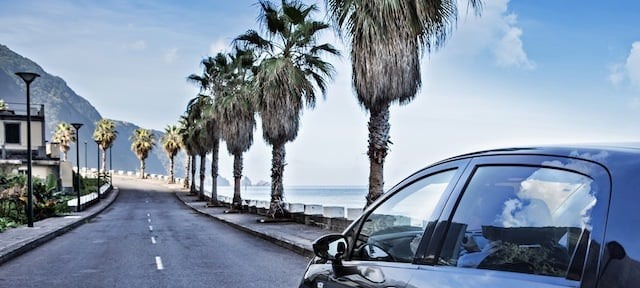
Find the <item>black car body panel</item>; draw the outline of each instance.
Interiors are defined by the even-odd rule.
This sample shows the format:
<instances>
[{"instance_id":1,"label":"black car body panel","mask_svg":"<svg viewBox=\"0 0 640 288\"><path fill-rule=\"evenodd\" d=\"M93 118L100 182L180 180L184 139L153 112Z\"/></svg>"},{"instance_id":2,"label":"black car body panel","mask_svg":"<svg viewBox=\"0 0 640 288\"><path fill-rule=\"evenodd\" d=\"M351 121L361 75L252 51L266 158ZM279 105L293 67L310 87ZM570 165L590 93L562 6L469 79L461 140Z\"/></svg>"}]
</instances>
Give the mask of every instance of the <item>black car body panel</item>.
<instances>
[{"instance_id":1,"label":"black car body panel","mask_svg":"<svg viewBox=\"0 0 640 288\"><path fill-rule=\"evenodd\" d=\"M462 155L441 161L419 171L399 183L364 211L363 215L342 233L346 246L337 258L316 257L311 262L299 287L640 287L640 232L636 227L640 221L640 142L617 144L532 147L491 150ZM378 228L390 214L396 215L391 228ZM422 221L414 221L418 214ZM423 233L412 233L416 229Z\"/></svg>"}]
</instances>

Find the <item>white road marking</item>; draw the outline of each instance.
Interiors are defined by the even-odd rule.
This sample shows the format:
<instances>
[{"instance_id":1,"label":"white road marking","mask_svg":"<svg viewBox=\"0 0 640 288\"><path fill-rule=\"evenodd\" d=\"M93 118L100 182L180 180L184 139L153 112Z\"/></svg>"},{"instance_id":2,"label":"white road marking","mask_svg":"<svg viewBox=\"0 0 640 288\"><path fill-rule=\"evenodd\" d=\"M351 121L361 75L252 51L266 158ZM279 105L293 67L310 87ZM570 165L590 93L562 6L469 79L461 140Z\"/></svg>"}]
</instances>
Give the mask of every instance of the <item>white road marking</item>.
<instances>
[{"instance_id":1,"label":"white road marking","mask_svg":"<svg viewBox=\"0 0 640 288\"><path fill-rule=\"evenodd\" d=\"M149 217L148 222L149 223L151 223L151 219Z\"/></svg>"},{"instance_id":2,"label":"white road marking","mask_svg":"<svg viewBox=\"0 0 640 288\"><path fill-rule=\"evenodd\" d=\"M147 213L147 217L150 217L150 215L151 214Z\"/></svg>"},{"instance_id":3,"label":"white road marking","mask_svg":"<svg viewBox=\"0 0 640 288\"><path fill-rule=\"evenodd\" d=\"M162 270L164 269L161 257L157 256L155 258L157 269L158 270Z\"/></svg>"},{"instance_id":4,"label":"white road marking","mask_svg":"<svg viewBox=\"0 0 640 288\"><path fill-rule=\"evenodd\" d=\"M153 231L153 226L149 225L149 231Z\"/></svg>"},{"instance_id":5,"label":"white road marking","mask_svg":"<svg viewBox=\"0 0 640 288\"><path fill-rule=\"evenodd\" d=\"M151 239L152 244L156 244L156 240L154 236L152 236Z\"/></svg>"}]
</instances>

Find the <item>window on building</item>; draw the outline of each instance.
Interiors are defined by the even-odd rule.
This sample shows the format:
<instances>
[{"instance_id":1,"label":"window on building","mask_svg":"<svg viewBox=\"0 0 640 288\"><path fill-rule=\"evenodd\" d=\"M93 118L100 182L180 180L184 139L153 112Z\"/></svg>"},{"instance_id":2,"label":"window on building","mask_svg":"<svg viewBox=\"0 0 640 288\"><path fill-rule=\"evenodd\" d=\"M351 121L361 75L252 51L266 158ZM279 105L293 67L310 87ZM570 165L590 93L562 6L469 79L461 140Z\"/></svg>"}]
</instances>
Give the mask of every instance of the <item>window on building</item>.
<instances>
[{"instance_id":1,"label":"window on building","mask_svg":"<svg viewBox=\"0 0 640 288\"><path fill-rule=\"evenodd\" d=\"M5 123L5 143L10 144L20 144L20 123Z\"/></svg>"}]
</instances>

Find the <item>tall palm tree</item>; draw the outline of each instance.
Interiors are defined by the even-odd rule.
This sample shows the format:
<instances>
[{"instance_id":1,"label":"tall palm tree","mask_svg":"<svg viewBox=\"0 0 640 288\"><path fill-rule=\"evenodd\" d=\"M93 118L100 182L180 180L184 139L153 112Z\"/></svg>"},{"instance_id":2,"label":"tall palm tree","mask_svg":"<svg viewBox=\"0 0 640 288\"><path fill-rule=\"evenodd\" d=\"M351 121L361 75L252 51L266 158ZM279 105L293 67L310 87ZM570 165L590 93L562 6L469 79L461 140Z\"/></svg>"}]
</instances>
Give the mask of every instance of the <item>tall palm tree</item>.
<instances>
[{"instance_id":1,"label":"tall palm tree","mask_svg":"<svg viewBox=\"0 0 640 288\"><path fill-rule=\"evenodd\" d=\"M60 122L56 127L52 140L56 142L60 143L60 147L63 153L63 161L67 161L68 157L67 153L70 149L70 145L76 141L76 136L75 131L70 124L64 122Z\"/></svg>"},{"instance_id":2,"label":"tall palm tree","mask_svg":"<svg viewBox=\"0 0 640 288\"><path fill-rule=\"evenodd\" d=\"M228 80L224 89L219 89L213 108L218 118L222 137L226 143L227 150L234 158L233 170L234 184L233 209L237 210L241 209L242 201L240 186L242 176L243 162L242 154L250 148L253 143L253 131L255 130L256 122L255 116L256 110L251 98L253 94L252 78L255 72L254 67L255 59L253 51L240 49L236 49L234 54L229 54L232 68L229 74Z\"/></svg>"},{"instance_id":3,"label":"tall palm tree","mask_svg":"<svg viewBox=\"0 0 640 288\"><path fill-rule=\"evenodd\" d=\"M145 170L145 161L149 153L155 145L155 136L149 129L139 128L133 131L134 132L130 139L132 142L131 146L131 150L135 153L137 157L140 161L140 167L141 179L146 179Z\"/></svg>"},{"instance_id":4,"label":"tall palm tree","mask_svg":"<svg viewBox=\"0 0 640 288\"><path fill-rule=\"evenodd\" d=\"M456 0L443 0L425 1L403 0L372 1L367 0L325 0L328 11L338 30L351 47L351 52L353 83L358 101L370 114L368 125L369 134L368 155L370 162L369 191L366 197L368 206L383 193L383 166L388 150L390 139L389 108L392 103L407 104L412 101L421 85L420 64L420 56L423 51L430 52L442 46L457 20L458 10ZM482 5L481 0L467 0L475 12L479 13Z\"/></svg>"},{"instance_id":5,"label":"tall palm tree","mask_svg":"<svg viewBox=\"0 0 640 288\"><path fill-rule=\"evenodd\" d=\"M180 116L179 124L180 144L183 151L185 151L186 156L185 159L185 178L183 184L183 188L187 189L194 186L190 185L190 177L189 176L191 168L191 160L194 155L192 146L189 140L190 138L191 128L186 116ZM194 190L189 191L195 195ZM194 175L195 174L195 170L193 170ZM191 178L192 180L194 176L193 175Z\"/></svg>"},{"instance_id":6,"label":"tall palm tree","mask_svg":"<svg viewBox=\"0 0 640 288\"><path fill-rule=\"evenodd\" d=\"M97 123L94 131L93 138L99 145L99 146L102 151L102 166L101 171L104 172L106 171L106 151L112 146L115 141L117 137L118 132L114 121L109 119L102 119Z\"/></svg>"},{"instance_id":7,"label":"tall palm tree","mask_svg":"<svg viewBox=\"0 0 640 288\"><path fill-rule=\"evenodd\" d=\"M199 173L200 183L198 193L198 199L202 201L205 197L204 192L205 168L206 162L206 154L212 150L212 142L216 139L217 130L212 126L213 118L206 119L204 113L206 109L212 105L212 98L203 94L199 94L198 96L190 100L187 107L187 120L192 126L189 141L192 146L194 154L199 156L200 160ZM192 165L195 166L195 157ZM195 171L193 167L191 171ZM195 178L191 181L194 182ZM214 182L216 179L212 179Z\"/></svg>"},{"instance_id":8,"label":"tall palm tree","mask_svg":"<svg viewBox=\"0 0 640 288\"><path fill-rule=\"evenodd\" d=\"M334 72L333 66L320 57L324 54L339 55L338 51L330 44L317 44L318 34L329 27L326 23L310 19L312 13L318 10L316 5L306 5L298 1L289 1L283 0L279 8L269 1L260 1L260 13L259 20L266 33L264 37L254 30L250 30L234 39L235 46L251 48L261 54L261 62L254 78L256 91L256 100L257 110L262 120L263 137L272 147L271 201L269 215L274 218L282 214L283 190L283 175L285 163L285 144L295 139L299 129L300 114L305 104L310 108L314 107L316 99L315 87L319 88L323 95L326 95L326 79L331 78Z\"/></svg>"},{"instance_id":9,"label":"tall palm tree","mask_svg":"<svg viewBox=\"0 0 640 288\"><path fill-rule=\"evenodd\" d=\"M214 57L208 57L202 60L203 71L202 75L193 74L188 77L188 81L194 83L200 87L200 92L209 96L212 105L214 98L226 85L230 67L225 54L219 53ZM210 151L212 156L211 167L212 186L211 190L212 196L211 195L209 206L220 206L217 197L218 160L220 140L220 135L217 118L213 109L209 109L211 105L208 105L205 114L201 116L206 120L206 130L209 136L207 140L210 145Z\"/></svg>"},{"instance_id":10,"label":"tall palm tree","mask_svg":"<svg viewBox=\"0 0 640 288\"><path fill-rule=\"evenodd\" d=\"M170 161L169 182L171 184L175 183L174 166L174 159L177 154L181 148L181 144L182 140L179 132L179 128L175 125L169 125L165 128L165 132L161 139L162 145Z\"/></svg>"}]
</instances>

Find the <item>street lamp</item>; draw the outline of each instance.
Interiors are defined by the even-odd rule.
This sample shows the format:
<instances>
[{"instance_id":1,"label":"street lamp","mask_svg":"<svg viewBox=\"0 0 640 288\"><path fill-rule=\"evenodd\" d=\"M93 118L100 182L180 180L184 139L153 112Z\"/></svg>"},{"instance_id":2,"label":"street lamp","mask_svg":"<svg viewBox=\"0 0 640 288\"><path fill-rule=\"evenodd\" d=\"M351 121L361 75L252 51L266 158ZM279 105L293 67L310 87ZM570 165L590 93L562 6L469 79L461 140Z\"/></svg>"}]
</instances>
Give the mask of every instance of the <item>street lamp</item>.
<instances>
[{"instance_id":1,"label":"street lamp","mask_svg":"<svg viewBox=\"0 0 640 288\"><path fill-rule=\"evenodd\" d=\"M28 197L27 201L28 227L33 227L33 205L32 168L32 158L31 135L31 126L30 89L30 85L36 78L40 76L39 74L28 72L17 72L14 74L18 76L25 82L26 88L26 97L27 119L27 178L27 182Z\"/></svg>"},{"instance_id":2,"label":"street lamp","mask_svg":"<svg viewBox=\"0 0 640 288\"><path fill-rule=\"evenodd\" d=\"M84 145L85 157L85 175L87 172L88 167L87 160L87 141L84 141Z\"/></svg>"},{"instance_id":3,"label":"street lamp","mask_svg":"<svg viewBox=\"0 0 640 288\"><path fill-rule=\"evenodd\" d=\"M110 183L112 186L113 182L113 176L112 158L112 153L113 143L109 148L109 161L110 179Z\"/></svg>"},{"instance_id":4,"label":"street lamp","mask_svg":"<svg viewBox=\"0 0 640 288\"><path fill-rule=\"evenodd\" d=\"M77 167L77 212L81 212L80 192L80 168L79 163L80 165L79 152L79 129L84 125L81 123L71 123L71 124L76 130L76 147L77 153L76 157Z\"/></svg>"},{"instance_id":5,"label":"street lamp","mask_svg":"<svg viewBox=\"0 0 640 288\"><path fill-rule=\"evenodd\" d=\"M98 150L97 157L97 167L98 192L98 199L100 199L100 161L100 142L99 140L95 140L95 142L97 145Z\"/></svg>"}]
</instances>

